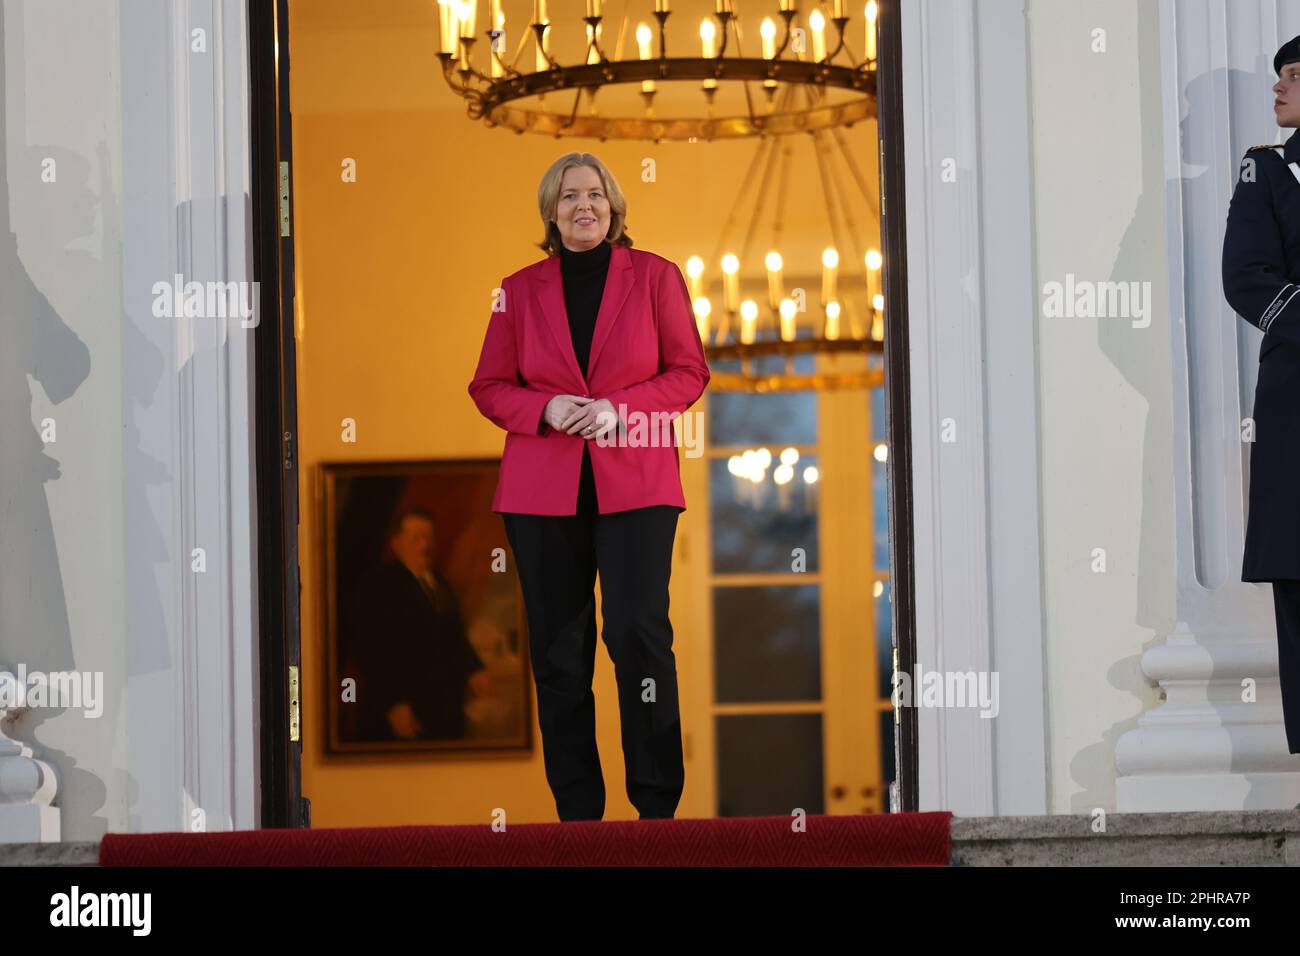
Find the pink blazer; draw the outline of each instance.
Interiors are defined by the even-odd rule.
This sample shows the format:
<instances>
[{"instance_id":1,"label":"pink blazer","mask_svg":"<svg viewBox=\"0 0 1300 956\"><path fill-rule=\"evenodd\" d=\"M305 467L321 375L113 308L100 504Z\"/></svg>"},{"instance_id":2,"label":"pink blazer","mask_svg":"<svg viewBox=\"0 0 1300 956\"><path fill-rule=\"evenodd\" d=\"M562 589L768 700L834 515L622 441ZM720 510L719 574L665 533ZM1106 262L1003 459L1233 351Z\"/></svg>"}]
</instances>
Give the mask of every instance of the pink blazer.
<instances>
[{"instance_id":1,"label":"pink blazer","mask_svg":"<svg viewBox=\"0 0 1300 956\"><path fill-rule=\"evenodd\" d=\"M686 507L680 477L680 454L669 417L685 412L703 393L710 375L682 273L674 262L650 252L617 245L613 246L585 376L578 366L567 317L559 257L549 257L504 278L496 307L490 317L478 365L467 390L482 414L507 432L492 511L545 515L576 515L583 444L589 442L599 510L602 514L655 505ZM548 400L559 393L610 399L620 416L619 426L602 441L556 431L541 420Z\"/></svg>"}]
</instances>

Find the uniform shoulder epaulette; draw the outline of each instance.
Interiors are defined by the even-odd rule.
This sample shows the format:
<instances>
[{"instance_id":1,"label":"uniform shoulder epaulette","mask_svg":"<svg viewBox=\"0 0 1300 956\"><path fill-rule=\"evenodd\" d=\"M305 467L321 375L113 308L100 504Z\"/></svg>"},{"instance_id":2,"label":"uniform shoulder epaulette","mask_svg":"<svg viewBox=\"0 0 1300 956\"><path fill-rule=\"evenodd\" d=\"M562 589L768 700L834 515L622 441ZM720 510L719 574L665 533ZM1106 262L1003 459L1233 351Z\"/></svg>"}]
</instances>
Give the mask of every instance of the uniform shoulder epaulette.
<instances>
[{"instance_id":1,"label":"uniform shoulder epaulette","mask_svg":"<svg viewBox=\"0 0 1300 956\"><path fill-rule=\"evenodd\" d=\"M1260 150L1272 150L1283 146L1286 144L1277 144L1252 146L1246 151L1249 152Z\"/></svg>"}]
</instances>

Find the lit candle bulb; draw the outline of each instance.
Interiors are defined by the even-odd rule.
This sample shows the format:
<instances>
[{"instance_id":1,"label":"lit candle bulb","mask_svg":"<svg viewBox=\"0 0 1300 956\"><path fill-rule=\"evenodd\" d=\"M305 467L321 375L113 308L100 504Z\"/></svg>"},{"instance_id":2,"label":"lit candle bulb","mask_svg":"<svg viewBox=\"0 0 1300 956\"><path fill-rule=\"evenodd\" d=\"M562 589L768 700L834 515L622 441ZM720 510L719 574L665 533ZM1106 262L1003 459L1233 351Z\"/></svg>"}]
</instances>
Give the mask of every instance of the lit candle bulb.
<instances>
[{"instance_id":1,"label":"lit candle bulb","mask_svg":"<svg viewBox=\"0 0 1300 956\"><path fill-rule=\"evenodd\" d=\"M762 56L766 59L771 59L775 57L776 44L775 46L776 26L773 20L769 17L765 17L760 26L760 31L762 47Z\"/></svg>"},{"instance_id":2,"label":"lit candle bulb","mask_svg":"<svg viewBox=\"0 0 1300 956\"><path fill-rule=\"evenodd\" d=\"M707 342L710 325L709 318L711 311L711 303L707 297L700 296L693 301L693 308L696 319L698 332L702 341Z\"/></svg>"},{"instance_id":3,"label":"lit candle bulb","mask_svg":"<svg viewBox=\"0 0 1300 956\"><path fill-rule=\"evenodd\" d=\"M878 8L875 0L869 0L865 7L866 33L865 56L867 61L874 61L876 57L876 25Z\"/></svg>"},{"instance_id":4,"label":"lit candle bulb","mask_svg":"<svg viewBox=\"0 0 1300 956\"><path fill-rule=\"evenodd\" d=\"M718 54L717 30L712 20L706 18L701 21L700 32L703 58L715 58ZM702 81L702 87L711 104L711 98L716 90L717 80L710 78Z\"/></svg>"},{"instance_id":5,"label":"lit candle bulb","mask_svg":"<svg viewBox=\"0 0 1300 956\"><path fill-rule=\"evenodd\" d=\"M870 322L870 330L869 334L874 338L876 338L879 330L883 330L883 320L884 298L882 294L877 294L872 297L872 312ZM862 337L867 333L865 332L855 337ZM878 333L883 336L882 331Z\"/></svg>"},{"instance_id":6,"label":"lit candle bulb","mask_svg":"<svg viewBox=\"0 0 1300 956\"><path fill-rule=\"evenodd\" d=\"M824 60L826 53L825 19L819 9L814 9L809 18L809 25L812 31L813 41L813 60L818 61Z\"/></svg>"},{"instance_id":7,"label":"lit candle bulb","mask_svg":"<svg viewBox=\"0 0 1300 956\"><path fill-rule=\"evenodd\" d=\"M752 300L746 300L741 304L740 311L741 319L740 338L741 344L752 344L755 340L757 318L759 310L756 302Z\"/></svg>"},{"instance_id":8,"label":"lit candle bulb","mask_svg":"<svg viewBox=\"0 0 1300 956\"><path fill-rule=\"evenodd\" d=\"M880 281L880 272L883 260L879 251L871 248L864 257L867 270L867 286L868 298L872 297L881 290Z\"/></svg>"},{"instance_id":9,"label":"lit candle bulb","mask_svg":"<svg viewBox=\"0 0 1300 956\"><path fill-rule=\"evenodd\" d=\"M755 507L761 507L764 490L761 486L766 479L765 467L759 454L752 449L748 449L742 454L734 457L735 465L728 461L728 470L737 478L733 485L737 491L737 502L747 503ZM767 449L761 449L765 454Z\"/></svg>"},{"instance_id":10,"label":"lit candle bulb","mask_svg":"<svg viewBox=\"0 0 1300 956\"><path fill-rule=\"evenodd\" d=\"M489 54L490 74L493 78L504 76L504 68L499 59L505 55L504 13L500 9L498 0L491 0L495 11L492 15L491 22L499 33L494 42L493 52Z\"/></svg>"},{"instance_id":11,"label":"lit candle bulb","mask_svg":"<svg viewBox=\"0 0 1300 956\"><path fill-rule=\"evenodd\" d=\"M787 298L782 300L780 307L780 334L783 341L794 341L796 337L796 326L797 308L793 300Z\"/></svg>"},{"instance_id":12,"label":"lit candle bulb","mask_svg":"<svg viewBox=\"0 0 1300 956\"><path fill-rule=\"evenodd\" d=\"M784 294L781 274L783 262L779 252L771 251L765 256L765 266L768 272L768 278L770 307L775 310Z\"/></svg>"},{"instance_id":13,"label":"lit candle bulb","mask_svg":"<svg viewBox=\"0 0 1300 956\"><path fill-rule=\"evenodd\" d=\"M835 340L839 338L840 330L840 323L841 307L839 302L833 300L827 304L824 337L829 340Z\"/></svg>"},{"instance_id":14,"label":"lit candle bulb","mask_svg":"<svg viewBox=\"0 0 1300 956\"><path fill-rule=\"evenodd\" d=\"M702 258L698 256L692 256L687 259L686 270L692 299L699 297L702 293L702 276L704 268L704 263Z\"/></svg>"},{"instance_id":15,"label":"lit candle bulb","mask_svg":"<svg viewBox=\"0 0 1300 956\"><path fill-rule=\"evenodd\" d=\"M458 0L458 16L460 24L460 36L464 39L471 39L475 37L476 27L477 0Z\"/></svg>"},{"instance_id":16,"label":"lit candle bulb","mask_svg":"<svg viewBox=\"0 0 1300 956\"><path fill-rule=\"evenodd\" d=\"M716 28L714 22L710 19L702 19L699 31L701 39L702 53L703 57L708 58L716 56L714 47L716 35Z\"/></svg>"},{"instance_id":17,"label":"lit candle bulb","mask_svg":"<svg viewBox=\"0 0 1300 956\"><path fill-rule=\"evenodd\" d=\"M779 512L786 512L790 509L793 486L791 482L793 475L793 466L782 462L773 472L773 480L776 487Z\"/></svg>"},{"instance_id":18,"label":"lit candle bulb","mask_svg":"<svg viewBox=\"0 0 1300 956\"><path fill-rule=\"evenodd\" d=\"M839 258L837 250L829 247L823 251L822 258L823 269L822 284L822 297L821 301L823 306L835 298L836 294L836 277Z\"/></svg>"},{"instance_id":19,"label":"lit candle bulb","mask_svg":"<svg viewBox=\"0 0 1300 956\"><path fill-rule=\"evenodd\" d=\"M439 24L439 49L441 53L455 54L457 45L458 29L456 17L456 10L453 4L454 0L438 0Z\"/></svg>"},{"instance_id":20,"label":"lit candle bulb","mask_svg":"<svg viewBox=\"0 0 1300 956\"><path fill-rule=\"evenodd\" d=\"M817 484L819 477L819 469L814 465L807 465L803 471L804 487L805 491L804 500L805 511L811 514L816 514Z\"/></svg>"},{"instance_id":21,"label":"lit candle bulb","mask_svg":"<svg viewBox=\"0 0 1300 956\"><path fill-rule=\"evenodd\" d=\"M724 273L724 310L733 311L739 306L739 260L734 254L728 253L721 259L721 267Z\"/></svg>"},{"instance_id":22,"label":"lit candle bulb","mask_svg":"<svg viewBox=\"0 0 1300 956\"><path fill-rule=\"evenodd\" d=\"M650 42L651 38L650 27L642 23L637 23L637 56L644 60L650 60ZM654 92L654 79L641 79L641 92Z\"/></svg>"}]
</instances>

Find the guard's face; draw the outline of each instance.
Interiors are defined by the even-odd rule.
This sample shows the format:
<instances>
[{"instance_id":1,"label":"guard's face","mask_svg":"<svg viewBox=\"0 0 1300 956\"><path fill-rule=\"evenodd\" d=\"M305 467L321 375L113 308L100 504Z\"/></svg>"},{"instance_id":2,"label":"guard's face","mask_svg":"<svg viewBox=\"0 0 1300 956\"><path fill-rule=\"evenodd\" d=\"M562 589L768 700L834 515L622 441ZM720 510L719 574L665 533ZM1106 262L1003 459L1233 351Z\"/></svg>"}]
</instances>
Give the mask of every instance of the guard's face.
<instances>
[{"instance_id":1,"label":"guard's face","mask_svg":"<svg viewBox=\"0 0 1300 956\"><path fill-rule=\"evenodd\" d=\"M593 248L606 237L609 230L611 213L609 202L597 171L589 166L580 166L565 170L556 212L556 223L565 246L577 252Z\"/></svg>"},{"instance_id":2,"label":"guard's face","mask_svg":"<svg viewBox=\"0 0 1300 956\"><path fill-rule=\"evenodd\" d=\"M1283 65L1279 79L1272 89L1276 97L1274 108L1279 128L1300 128L1300 61Z\"/></svg>"}]
</instances>

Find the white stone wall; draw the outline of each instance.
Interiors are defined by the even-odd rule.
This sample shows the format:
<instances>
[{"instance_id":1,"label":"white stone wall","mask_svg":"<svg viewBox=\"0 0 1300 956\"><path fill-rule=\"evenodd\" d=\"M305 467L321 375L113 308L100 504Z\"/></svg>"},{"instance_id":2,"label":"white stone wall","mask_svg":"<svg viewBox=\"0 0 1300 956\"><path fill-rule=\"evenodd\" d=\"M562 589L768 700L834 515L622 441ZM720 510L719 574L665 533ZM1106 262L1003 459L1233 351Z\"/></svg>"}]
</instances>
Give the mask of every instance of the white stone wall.
<instances>
[{"instance_id":1,"label":"white stone wall","mask_svg":"<svg viewBox=\"0 0 1300 956\"><path fill-rule=\"evenodd\" d=\"M155 283L250 280L247 51L243 5L165 0L3 0L3 192L0 196L0 306L4 323L0 423L0 664L12 671L78 672L95 694L20 713L7 734L56 771L59 829L26 834L25 839L91 840L106 832L255 826L256 703L251 372L253 332L237 319L157 316Z\"/></svg>"},{"instance_id":2,"label":"white stone wall","mask_svg":"<svg viewBox=\"0 0 1300 956\"><path fill-rule=\"evenodd\" d=\"M1253 397L1259 336L1224 303L1219 275L1222 236L1239 157L1247 146L1279 139L1271 124L1272 53L1300 29L1300 10L1261 0L977 0L927 0L902 7L918 651L927 670L988 670L1000 676L1001 715L985 722L961 710L920 711L921 805L971 815L1282 808L1300 798L1300 759L1286 754L1276 675L1276 641L1269 588L1240 583L1246 458L1238 426ZM1247 678L1258 697L1242 699Z\"/></svg>"},{"instance_id":3,"label":"white stone wall","mask_svg":"<svg viewBox=\"0 0 1300 956\"><path fill-rule=\"evenodd\" d=\"M1114 807L1115 742L1141 712L1156 706L1159 697L1137 666L1144 646L1165 636L1174 624L1174 557L1170 383L1170 322L1167 289L1158 20L1155 0L1105 0L1084 4L1055 0L1030 0L1027 7L1031 78L1035 283L1039 296L1036 376L1040 403L1039 458L1042 477L1042 539L1050 812L1084 813L1095 807ZM1121 282L1140 295L1144 310L1105 307L1098 316L1049 316L1045 287L1055 281L1068 290L1071 275L1075 284Z\"/></svg>"}]
</instances>

